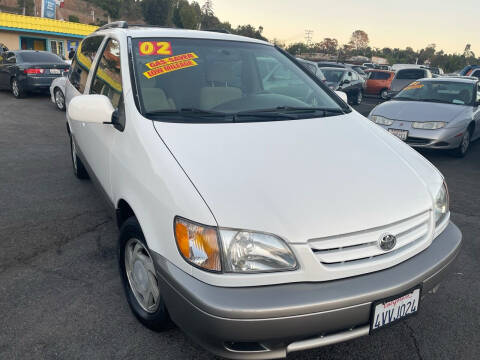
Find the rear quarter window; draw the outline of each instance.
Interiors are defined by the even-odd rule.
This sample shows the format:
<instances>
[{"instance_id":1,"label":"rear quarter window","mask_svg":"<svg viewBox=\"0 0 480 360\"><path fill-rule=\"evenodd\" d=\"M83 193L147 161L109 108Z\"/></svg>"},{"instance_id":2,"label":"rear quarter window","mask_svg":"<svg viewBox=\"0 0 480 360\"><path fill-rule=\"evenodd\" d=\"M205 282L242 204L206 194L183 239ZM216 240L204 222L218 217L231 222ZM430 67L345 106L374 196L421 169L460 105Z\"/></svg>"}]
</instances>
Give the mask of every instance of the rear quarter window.
<instances>
[{"instance_id":1,"label":"rear quarter window","mask_svg":"<svg viewBox=\"0 0 480 360\"><path fill-rule=\"evenodd\" d=\"M406 69L404 70L400 70L397 72L396 79L403 80L415 80L420 79L426 76L426 72L424 70L420 69Z\"/></svg>"},{"instance_id":2,"label":"rear quarter window","mask_svg":"<svg viewBox=\"0 0 480 360\"><path fill-rule=\"evenodd\" d=\"M371 72L369 78L371 80L388 80L390 77L390 73L380 72Z\"/></svg>"}]
</instances>

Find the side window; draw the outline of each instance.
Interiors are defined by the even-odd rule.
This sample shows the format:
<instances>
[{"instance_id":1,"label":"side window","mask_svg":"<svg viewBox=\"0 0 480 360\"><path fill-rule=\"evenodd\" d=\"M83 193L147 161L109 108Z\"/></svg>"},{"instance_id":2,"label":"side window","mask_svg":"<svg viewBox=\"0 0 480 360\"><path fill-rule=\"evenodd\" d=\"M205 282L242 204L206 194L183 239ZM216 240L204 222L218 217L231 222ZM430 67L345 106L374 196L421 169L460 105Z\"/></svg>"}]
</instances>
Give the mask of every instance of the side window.
<instances>
[{"instance_id":1,"label":"side window","mask_svg":"<svg viewBox=\"0 0 480 360\"><path fill-rule=\"evenodd\" d=\"M473 72L472 75L474 77L480 78L480 70L477 70Z\"/></svg>"},{"instance_id":2,"label":"side window","mask_svg":"<svg viewBox=\"0 0 480 360\"><path fill-rule=\"evenodd\" d=\"M82 41L77 50L74 58L72 62L71 70L69 79L71 84L80 92L83 93L85 89L86 84L89 72L92 66L92 63L99 48L103 40L103 36L94 36L86 39Z\"/></svg>"},{"instance_id":3,"label":"side window","mask_svg":"<svg viewBox=\"0 0 480 360\"><path fill-rule=\"evenodd\" d=\"M120 50L119 44L115 39L110 39L107 43L98 64L96 72L90 90L90 94L99 94L107 96L111 101L114 108L118 108L119 107L122 94L122 82L121 73Z\"/></svg>"},{"instance_id":4,"label":"side window","mask_svg":"<svg viewBox=\"0 0 480 360\"><path fill-rule=\"evenodd\" d=\"M478 84L477 89L477 94L476 101L479 102L480 102L480 84Z\"/></svg>"}]
</instances>

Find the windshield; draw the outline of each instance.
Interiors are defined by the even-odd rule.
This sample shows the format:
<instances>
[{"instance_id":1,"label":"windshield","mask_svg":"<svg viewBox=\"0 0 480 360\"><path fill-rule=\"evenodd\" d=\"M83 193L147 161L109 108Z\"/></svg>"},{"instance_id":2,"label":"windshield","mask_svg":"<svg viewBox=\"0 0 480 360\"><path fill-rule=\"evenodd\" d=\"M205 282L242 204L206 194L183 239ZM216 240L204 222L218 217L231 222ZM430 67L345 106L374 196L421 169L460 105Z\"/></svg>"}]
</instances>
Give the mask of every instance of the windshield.
<instances>
[{"instance_id":1,"label":"windshield","mask_svg":"<svg viewBox=\"0 0 480 360\"><path fill-rule=\"evenodd\" d=\"M23 53L16 54L18 55L22 58L23 62L30 63L38 63L36 64L45 63L61 63L63 64L64 62L60 57L54 54L47 52L23 52Z\"/></svg>"},{"instance_id":2,"label":"windshield","mask_svg":"<svg viewBox=\"0 0 480 360\"><path fill-rule=\"evenodd\" d=\"M171 38L133 39L134 69L142 114L153 119L160 117L162 121L182 121L187 122L200 120L209 122L273 120L328 116L336 112L341 113L348 111L344 104L325 90L302 69L273 46L244 42L199 39ZM282 116L287 112L292 113L287 116Z\"/></svg>"},{"instance_id":3,"label":"windshield","mask_svg":"<svg viewBox=\"0 0 480 360\"><path fill-rule=\"evenodd\" d=\"M325 77L327 82L335 83L339 83L343 77L345 72L345 70L332 68L323 68L321 69Z\"/></svg>"},{"instance_id":4,"label":"windshield","mask_svg":"<svg viewBox=\"0 0 480 360\"><path fill-rule=\"evenodd\" d=\"M416 80L425 77L425 71L421 69L405 69L403 70L399 70L396 75L396 79L401 80Z\"/></svg>"},{"instance_id":5,"label":"windshield","mask_svg":"<svg viewBox=\"0 0 480 360\"><path fill-rule=\"evenodd\" d=\"M415 81L402 90L394 99L399 100L407 100L416 101L435 102L462 105L473 105L474 99L474 94L476 98L476 90L474 93L474 85L471 83L456 82L448 81Z\"/></svg>"}]
</instances>

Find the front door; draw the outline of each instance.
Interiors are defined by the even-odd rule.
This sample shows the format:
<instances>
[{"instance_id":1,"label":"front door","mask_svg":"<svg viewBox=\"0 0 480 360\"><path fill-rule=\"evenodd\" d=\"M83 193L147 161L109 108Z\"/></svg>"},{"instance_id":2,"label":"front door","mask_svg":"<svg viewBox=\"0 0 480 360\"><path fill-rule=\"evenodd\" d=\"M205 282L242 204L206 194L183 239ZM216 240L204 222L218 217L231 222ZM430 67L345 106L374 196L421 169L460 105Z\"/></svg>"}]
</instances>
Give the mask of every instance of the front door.
<instances>
[{"instance_id":1,"label":"front door","mask_svg":"<svg viewBox=\"0 0 480 360\"><path fill-rule=\"evenodd\" d=\"M115 139L115 136L121 134L120 130L111 125L92 123L81 123L81 128L76 136L77 138L77 143L85 158L107 195L111 198L110 167L110 157ZM91 81L89 93L104 95L109 98L114 108L117 109L121 106L123 102L120 54L119 42L113 39L109 39L106 44L102 53L98 61L98 65Z\"/></svg>"}]
</instances>

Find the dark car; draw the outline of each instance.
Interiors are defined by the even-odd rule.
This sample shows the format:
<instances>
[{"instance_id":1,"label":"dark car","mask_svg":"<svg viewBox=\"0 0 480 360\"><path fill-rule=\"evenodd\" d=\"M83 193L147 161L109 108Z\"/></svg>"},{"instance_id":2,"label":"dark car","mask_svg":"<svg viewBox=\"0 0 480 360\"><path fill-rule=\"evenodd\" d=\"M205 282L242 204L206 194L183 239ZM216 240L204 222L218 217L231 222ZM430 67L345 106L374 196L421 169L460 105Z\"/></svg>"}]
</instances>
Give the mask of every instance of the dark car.
<instances>
[{"instance_id":1,"label":"dark car","mask_svg":"<svg viewBox=\"0 0 480 360\"><path fill-rule=\"evenodd\" d=\"M348 102L354 105L359 105L362 101L366 85L365 81L357 72L352 69L347 68L329 67L324 67L320 69L323 73L326 79L326 83L332 90L345 92L347 94Z\"/></svg>"},{"instance_id":2,"label":"dark car","mask_svg":"<svg viewBox=\"0 0 480 360\"><path fill-rule=\"evenodd\" d=\"M69 66L58 56L50 52L42 51L18 50L20 51L11 51L4 53L0 62L0 88L5 89L10 89L16 98L20 98L25 96L27 92L34 91L48 91L52 81L56 78L63 75L68 70Z\"/></svg>"}]
</instances>

